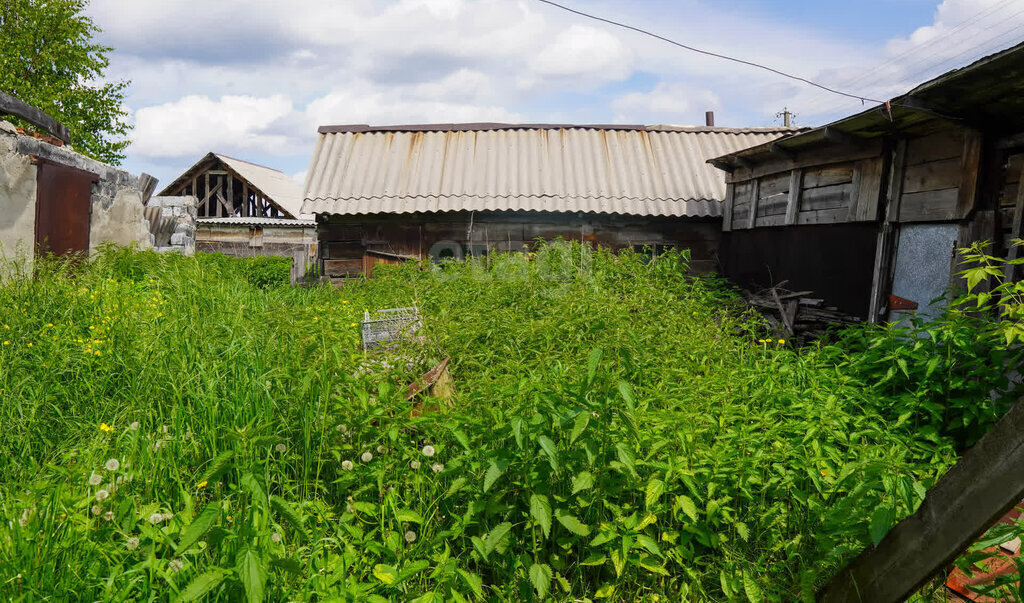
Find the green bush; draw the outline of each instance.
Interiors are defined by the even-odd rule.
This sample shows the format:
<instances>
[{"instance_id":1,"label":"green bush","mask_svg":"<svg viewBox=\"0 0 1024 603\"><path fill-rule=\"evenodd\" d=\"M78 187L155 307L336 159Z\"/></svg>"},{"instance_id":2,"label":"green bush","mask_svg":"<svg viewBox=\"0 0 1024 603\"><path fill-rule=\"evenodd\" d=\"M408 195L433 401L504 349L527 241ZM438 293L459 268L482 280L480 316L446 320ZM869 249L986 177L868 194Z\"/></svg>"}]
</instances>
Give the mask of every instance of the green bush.
<instances>
[{"instance_id":1,"label":"green bush","mask_svg":"<svg viewBox=\"0 0 1024 603\"><path fill-rule=\"evenodd\" d=\"M495 600L606 598L612 600L810 600L816 586L920 503L924 491L956 457L944 433L894 427L886 393L837 368L834 348L794 350L785 342L750 339L756 319L738 312L734 292L713 280L685 276L685 256L673 251L648 264L643 256L559 244L542 246L532 255L505 254L460 263L378 266L375 278L336 287L266 287L231 261L109 250L75 274L41 268L36 277L15 279L0 288L0 593L9 598L212 599ZM414 304L422 310L424 345L363 353L358 322L364 310ZM452 403L407 398L407 385L448 355L454 384Z\"/></svg>"}]
</instances>

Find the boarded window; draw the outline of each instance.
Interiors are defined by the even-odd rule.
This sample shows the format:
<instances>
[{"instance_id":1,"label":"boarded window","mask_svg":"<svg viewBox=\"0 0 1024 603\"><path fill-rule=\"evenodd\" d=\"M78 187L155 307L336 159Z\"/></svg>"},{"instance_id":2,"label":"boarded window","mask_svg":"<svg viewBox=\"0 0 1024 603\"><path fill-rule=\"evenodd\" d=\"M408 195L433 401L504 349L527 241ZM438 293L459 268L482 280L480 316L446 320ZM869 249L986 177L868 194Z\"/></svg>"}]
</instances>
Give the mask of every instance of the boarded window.
<instances>
[{"instance_id":1,"label":"boarded window","mask_svg":"<svg viewBox=\"0 0 1024 603\"><path fill-rule=\"evenodd\" d=\"M99 180L96 174L37 158L37 187L35 241L37 254L70 255L87 252L89 248L89 238L91 211L91 185Z\"/></svg>"}]
</instances>

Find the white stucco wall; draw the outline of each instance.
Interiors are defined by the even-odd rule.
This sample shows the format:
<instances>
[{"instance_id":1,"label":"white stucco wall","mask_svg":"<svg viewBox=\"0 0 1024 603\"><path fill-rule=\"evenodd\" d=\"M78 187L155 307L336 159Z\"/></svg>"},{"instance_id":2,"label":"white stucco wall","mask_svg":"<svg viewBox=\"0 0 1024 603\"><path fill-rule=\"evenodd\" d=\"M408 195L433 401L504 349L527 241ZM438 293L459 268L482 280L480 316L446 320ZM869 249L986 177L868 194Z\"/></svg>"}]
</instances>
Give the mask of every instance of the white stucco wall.
<instances>
[{"instance_id":1,"label":"white stucco wall","mask_svg":"<svg viewBox=\"0 0 1024 603\"><path fill-rule=\"evenodd\" d=\"M28 257L33 249L35 236L36 186L37 168L29 161L32 155L97 174L100 181L92 185L90 197L91 209L89 250L94 253L101 244L108 242L123 245L134 244L143 249L152 248L149 224L144 215L144 207L138 178L124 171L83 156L66 147L58 147L36 138L19 135L11 124L0 120L0 253L9 260L17 256Z\"/></svg>"}]
</instances>

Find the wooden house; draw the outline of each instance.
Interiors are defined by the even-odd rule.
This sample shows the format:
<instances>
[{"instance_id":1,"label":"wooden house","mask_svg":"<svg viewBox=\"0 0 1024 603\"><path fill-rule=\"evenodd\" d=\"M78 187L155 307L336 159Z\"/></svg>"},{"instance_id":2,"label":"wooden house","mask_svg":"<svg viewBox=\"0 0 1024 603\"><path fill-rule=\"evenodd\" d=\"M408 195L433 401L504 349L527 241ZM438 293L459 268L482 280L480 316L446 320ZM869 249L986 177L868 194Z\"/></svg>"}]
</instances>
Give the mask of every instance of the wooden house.
<instances>
[{"instance_id":1,"label":"wooden house","mask_svg":"<svg viewBox=\"0 0 1024 603\"><path fill-rule=\"evenodd\" d=\"M715 268L725 187L722 175L705 163L708 158L776 139L795 129L600 125L497 124L435 124L427 125L371 127L366 125L321 127L305 185L303 212L317 215L323 273L334 278L368 275L374 264L426 258L460 258L496 251L515 251L530 247L535 239L565 238L618 249L629 247L655 254L672 247L691 249L693 269L707 271Z\"/></svg>"},{"instance_id":2,"label":"wooden house","mask_svg":"<svg viewBox=\"0 0 1024 603\"><path fill-rule=\"evenodd\" d=\"M752 287L788 281L787 288L813 290L841 309L873 321L900 318L905 310L936 311L930 304L958 280L954 248L979 240L994 241L994 252L1012 256L1018 251L1007 244L1011 238L1020 237L1024 187L1018 186L1024 166L1024 45L1019 45L934 79L889 102L827 125L715 158L710 163L727 172L727 191L723 214L722 266L724 274L739 284Z\"/></svg>"},{"instance_id":3,"label":"wooden house","mask_svg":"<svg viewBox=\"0 0 1024 603\"><path fill-rule=\"evenodd\" d=\"M195 250L205 252L217 252L236 257L260 255L291 257L292 261L292 283L307 274L313 266L316 256L316 224L299 213L302 199L301 185L279 170L214 153L208 153L161 192L160 197L193 197L197 200L196 213Z\"/></svg>"}]
</instances>

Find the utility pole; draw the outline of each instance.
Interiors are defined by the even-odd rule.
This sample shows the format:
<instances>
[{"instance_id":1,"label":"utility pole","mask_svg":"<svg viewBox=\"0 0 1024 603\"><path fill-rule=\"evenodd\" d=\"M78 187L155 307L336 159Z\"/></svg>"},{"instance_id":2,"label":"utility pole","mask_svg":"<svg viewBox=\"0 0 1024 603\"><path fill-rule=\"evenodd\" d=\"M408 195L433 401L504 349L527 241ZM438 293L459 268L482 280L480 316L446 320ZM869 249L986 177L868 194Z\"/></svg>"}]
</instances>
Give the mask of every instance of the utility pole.
<instances>
[{"instance_id":1,"label":"utility pole","mask_svg":"<svg viewBox=\"0 0 1024 603\"><path fill-rule=\"evenodd\" d=\"M787 107L784 107L783 111L776 114L776 118L783 118L783 127L791 127L792 119L797 115L789 111Z\"/></svg>"}]
</instances>

